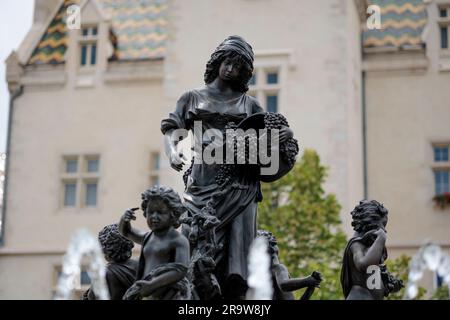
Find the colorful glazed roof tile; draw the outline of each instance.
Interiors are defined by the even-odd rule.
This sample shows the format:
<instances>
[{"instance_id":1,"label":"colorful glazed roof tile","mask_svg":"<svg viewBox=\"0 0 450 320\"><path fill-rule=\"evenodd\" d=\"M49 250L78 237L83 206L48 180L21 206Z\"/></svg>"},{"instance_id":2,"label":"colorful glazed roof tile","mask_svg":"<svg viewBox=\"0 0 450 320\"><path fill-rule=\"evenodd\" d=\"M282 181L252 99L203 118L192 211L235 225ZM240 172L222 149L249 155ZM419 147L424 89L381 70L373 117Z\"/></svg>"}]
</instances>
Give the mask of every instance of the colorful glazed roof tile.
<instances>
[{"instance_id":1,"label":"colorful glazed roof tile","mask_svg":"<svg viewBox=\"0 0 450 320\"><path fill-rule=\"evenodd\" d=\"M381 30L364 30L362 34L363 48L378 47L402 47L412 45L424 45L421 37L427 21L427 16L426 7L422 0L368 0L369 4L380 6L381 12Z\"/></svg>"},{"instance_id":2,"label":"colorful glazed roof tile","mask_svg":"<svg viewBox=\"0 0 450 320\"><path fill-rule=\"evenodd\" d=\"M164 58L166 52L167 30L167 0L95 0L100 4L106 14L111 17L111 22L110 39L113 45L114 49L112 60L136 60L159 59ZM77 4L81 1L75 0L65 0L58 12L52 21L32 54L28 64L56 64L66 62L64 57L67 47L66 8L73 4Z\"/></svg>"}]
</instances>

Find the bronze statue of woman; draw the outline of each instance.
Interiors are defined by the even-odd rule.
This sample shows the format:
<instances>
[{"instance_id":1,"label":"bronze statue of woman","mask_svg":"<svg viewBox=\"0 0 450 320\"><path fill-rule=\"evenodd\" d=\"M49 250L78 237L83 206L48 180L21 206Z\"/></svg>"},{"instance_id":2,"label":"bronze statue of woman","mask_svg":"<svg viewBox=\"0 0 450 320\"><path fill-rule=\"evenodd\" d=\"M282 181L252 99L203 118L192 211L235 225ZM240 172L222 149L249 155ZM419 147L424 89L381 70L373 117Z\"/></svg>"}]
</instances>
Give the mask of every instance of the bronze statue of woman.
<instances>
[{"instance_id":1,"label":"bronze statue of woman","mask_svg":"<svg viewBox=\"0 0 450 320\"><path fill-rule=\"evenodd\" d=\"M215 228L216 248L213 258L216 264L215 274L220 285L224 298L240 298L245 296L247 275L247 259L250 245L256 236L257 203L262 199L259 179L249 171L241 170L232 177L232 181L224 182L217 178L221 164L207 164L203 162L192 164L187 176L184 203L188 211L188 218L203 214L201 210L207 206L211 206L215 216L220 221ZM249 80L252 76L254 56L251 45L239 36L230 36L218 46L207 63L204 78L205 86L185 92L178 100L175 111L171 113L167 119L162 120L161 129L165 137L166 154L170 160L171 167L178 171L182 170L184 163L172 134L177 129L193 130L195 121L201 121L203 132L209 129L223 130L231 123L237 124L252 115L263 111L256 99L246 94ZM280 130L279 137L281 143L292 137L293 133L287 126ZM204 147L212 141L201 141ZM195 243L190 245L195 251Z\"/></svg>"}]
</instances>

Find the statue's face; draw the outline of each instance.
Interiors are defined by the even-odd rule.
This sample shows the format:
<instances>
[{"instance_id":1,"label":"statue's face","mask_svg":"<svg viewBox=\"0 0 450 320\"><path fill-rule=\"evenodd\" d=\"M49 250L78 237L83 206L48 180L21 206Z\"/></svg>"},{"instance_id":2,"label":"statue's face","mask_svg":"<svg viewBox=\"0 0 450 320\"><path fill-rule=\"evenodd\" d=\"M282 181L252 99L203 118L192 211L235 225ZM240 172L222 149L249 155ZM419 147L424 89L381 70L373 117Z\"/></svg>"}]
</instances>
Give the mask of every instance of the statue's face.
<instances>
[{"instance_id":1,"label":"statue's face","mask_svg":"<svg viewBox=\"0 0 450 320\"><path fill-rule=\"evenodd\" d=\"M146 212L146 216L147 224L149 228L155 231L161 231L169 228L173 225L172 216L164 203L151 203L147 208Z\"/></svg>"},{"instance_id":2,"label":"statue's face","mask_svg":"<svg viewBox=\"0 0 450 320\"><path fill-rule=\"evenodd\" d=\"M388 218L389 217L385 216L383 218L379 220L379 227L385 230L388 220Z\"/></svg>"},{"instance_id":3,"label":"statue's face","mask_svg":"<svg viewBox=\"0 0 450 320\"><path fill-rule=\"evenodd\" d=\"M242 67L241 63L235 60L227 58L221 64L219 70L219 77L224 81L237 81Z\"/></svg>"}]
</instances>

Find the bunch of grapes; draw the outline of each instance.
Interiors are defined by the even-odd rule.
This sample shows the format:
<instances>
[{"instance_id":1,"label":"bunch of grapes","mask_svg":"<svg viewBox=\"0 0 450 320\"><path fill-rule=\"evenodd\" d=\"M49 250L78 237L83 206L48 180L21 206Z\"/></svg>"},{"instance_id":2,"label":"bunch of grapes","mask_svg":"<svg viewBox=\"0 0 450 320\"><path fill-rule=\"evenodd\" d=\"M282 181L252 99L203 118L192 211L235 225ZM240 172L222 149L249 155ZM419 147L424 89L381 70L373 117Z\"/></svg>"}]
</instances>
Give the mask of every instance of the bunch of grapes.
<instances>
[{"instance_id":1,"label":"bunch of grapes","mask_svg":"<svg viewBox=\"0 0 450 320\"><path fill-rule=\"evenodd\" d=\"M227 185L233 178L235 174L235 168L234 164L224 164L226 163L220 165L215 177L215 180L218 185L223 186ZM228 130L233 130L233 131L237 129L237 125L233 122L228 122L223 130L226 141L225 146L233 148L233 152L234 162L236 159L236 146L235 142L234 135L227 135L226 132Z\"/></svg>"},{"instance_id":2,"label":"bunch of grapes","mask_svg":"<svg viewBox=\"0 0 450 320\"><path fill-rule=\"evenodd\" d=\"M287 162L289 166L293 166L295 163L297 155L299 151L299 148L297 140L293 138L291 138L280 145L280 149L281 157ZM268 135L271 129L276 129L280 130L283 126L289 127L288 123L286 119L283 115L276 113L266 113L264 120L265 124L265 128L269 130Z\"/></svg>"},{"instance_id":3,"label":"bunch of grapes","mask_svg":"<svg viewBox=\"0 0 450 320\"><path fill-rule=\"evenodd\" d=\"M290 138L284 143L280 145L280 150L281 156L285 159L289 166L290 168L294 165L296 161L296 157L299 151L298 141L294 138Z\"/></svg>"},{"instance_id":4,"label":"bunch of grapes","mask_svg":"<svg viewBox=\"0 0 450 320\"><path fill-rule=\"evenodd\" d=\"M264 120L265 128L269 130L272 129L280 129L284 126L289 127L287 120L282 114L269 112L265 114Z\"/></svg>"},{"instance_id":5,"label":"bunch of grapes","mask_svg":"<svg viewBox=\"0 0 450 320\"><path fill-rule=\"evenodd\" d=\"M224 186L226 185L233 180L235 173L235 166L232 164L221 164L216 174L215 179L216 183L220 186Z\"/></svg>"}]
</instances>

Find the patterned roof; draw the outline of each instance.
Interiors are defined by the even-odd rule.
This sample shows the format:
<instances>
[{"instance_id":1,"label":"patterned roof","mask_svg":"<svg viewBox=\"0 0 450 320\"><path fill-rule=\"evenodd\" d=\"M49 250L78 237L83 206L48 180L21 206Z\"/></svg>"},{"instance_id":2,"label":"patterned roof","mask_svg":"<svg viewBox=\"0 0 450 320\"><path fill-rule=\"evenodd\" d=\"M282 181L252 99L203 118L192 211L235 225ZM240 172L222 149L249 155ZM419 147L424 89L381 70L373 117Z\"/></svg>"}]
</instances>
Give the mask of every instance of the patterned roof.
<instances>
[{"instance_id":1,"label":"patterned roof","mask_svg":"<svg viewBox=\"0 0 450 320\"><path fill-rule=\"evenodd\" d=\"M102 7L105 13L111 17L111 31L110 38L114 47L113 60L131 60L160 59L164 57L166 51L167 29L167 0L96 0ZM39 43L32 54L28 64L56 64L65 62L64 56L67 49L66 9L71 5L80 3L80 0L65 0L45 32Z\"/></svg>"},{"instance_id":2,"label":"patterned roof","mask_svg":"<svg viewBox=\"0 0 450 320\"><path fill-rule=\"evenodd\" d=\"M364 30L362 34L363 48L377 47L401 47L407 45L424 45L421 36L427 21L427 16L426 7L422 0L368 0L369 4L380 6L381 12L381 30Z\"/></svg>"}]
</instances>

